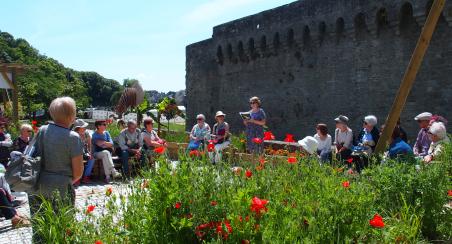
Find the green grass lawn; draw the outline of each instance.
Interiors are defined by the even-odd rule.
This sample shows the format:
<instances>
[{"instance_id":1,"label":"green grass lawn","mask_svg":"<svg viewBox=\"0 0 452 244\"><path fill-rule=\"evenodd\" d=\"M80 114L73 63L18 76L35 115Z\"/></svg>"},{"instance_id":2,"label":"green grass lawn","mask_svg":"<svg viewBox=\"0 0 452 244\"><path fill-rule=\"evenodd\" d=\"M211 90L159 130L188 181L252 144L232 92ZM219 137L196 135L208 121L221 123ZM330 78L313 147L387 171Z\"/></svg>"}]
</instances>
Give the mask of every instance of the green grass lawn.
<instances>
[{"instance_id":1,"label":"green grass lawn","mask_svg":"<svg viewBox=\"0 0 452 244\"><path fill-rule=\"evenodd\" d=\"M185 124L181 124L171 123L170 121L169 126L170 131L179 132L185 132ZM158 127L157 123L154 123L154 129L157 129ZM162 126L161 128L162 132L164 129L166 132L167 128ZM167 123L161 123L166 126L167 126Z\"/></svg>"}]
</instances>

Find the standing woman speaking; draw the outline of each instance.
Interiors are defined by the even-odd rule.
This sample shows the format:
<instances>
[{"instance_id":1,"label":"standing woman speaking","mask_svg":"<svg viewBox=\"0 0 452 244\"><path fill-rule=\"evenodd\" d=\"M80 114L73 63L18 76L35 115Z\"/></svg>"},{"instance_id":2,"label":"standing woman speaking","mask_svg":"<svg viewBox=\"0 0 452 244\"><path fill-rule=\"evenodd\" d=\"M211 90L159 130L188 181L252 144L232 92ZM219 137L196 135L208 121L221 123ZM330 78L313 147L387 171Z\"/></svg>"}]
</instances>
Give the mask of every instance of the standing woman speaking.
<instances>
[{"instance_id":1,"label":"standing woman speaking","mask_svg":"<svg viewBox=\"0 0 452 244\"><path fill-rule=\"evenodd\" d=\"M43 159L40 177L37 183L38 189L38 193L42 194L47 199L51 200L55 197L54 193L57 192L56 196L64 200L74 203L75 198L73 184L80 179L83 173L83 143L78 134L70 129L76 117L76 103L71 97L61 97L53 100L49 107L49 112L54 122L46 126L42 126L39 131L37 147L36 149Z\"/></svg>"},{"instance_id":2,"label":"standing woman speaking","mask_svg":"<svg viewBox=\"0 0 452 244\"><path fill-rule=\"evenodd\" d=\"M257 144L253 142L253 138L258 138L262 139L264 136L264 127L266 123L266 115L264 111L261 107L261 100L257 97L252 97L249 101L251 107L250 114L250 119L245 119L244 124L246 127L247 146L247 150L251 153L263 153L263 144Z\"/></svg>"}]
</instances>

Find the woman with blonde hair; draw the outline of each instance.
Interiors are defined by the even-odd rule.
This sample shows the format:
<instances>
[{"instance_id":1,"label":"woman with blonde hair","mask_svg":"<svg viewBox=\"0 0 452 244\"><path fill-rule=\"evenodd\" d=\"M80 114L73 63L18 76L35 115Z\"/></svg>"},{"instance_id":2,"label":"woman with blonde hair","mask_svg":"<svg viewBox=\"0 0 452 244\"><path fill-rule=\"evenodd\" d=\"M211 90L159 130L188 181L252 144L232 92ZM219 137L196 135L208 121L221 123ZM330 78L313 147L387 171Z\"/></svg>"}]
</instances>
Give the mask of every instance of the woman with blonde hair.
<instances>
[{"instance_id":1,"label":"woman with blonde hair","mask_svg":"<svg viewBox=\"0 0 452 244\"><path fill-rule=\"evenodd\" d=\"M53 100L49 107L49 112L54 122L41 127L38 133L38 140L36 144L36 150L43 159L40 177L37 183L38 192L48 199L52 199L56 196L64 200L68 200L72 203L75 201L73 184L80 179L83 173L83 143L78 134L70 129L76 117L76 103L71 97L60 97ZM58 194L54 195L57 191Z\"/></svg>"}]
</instances>

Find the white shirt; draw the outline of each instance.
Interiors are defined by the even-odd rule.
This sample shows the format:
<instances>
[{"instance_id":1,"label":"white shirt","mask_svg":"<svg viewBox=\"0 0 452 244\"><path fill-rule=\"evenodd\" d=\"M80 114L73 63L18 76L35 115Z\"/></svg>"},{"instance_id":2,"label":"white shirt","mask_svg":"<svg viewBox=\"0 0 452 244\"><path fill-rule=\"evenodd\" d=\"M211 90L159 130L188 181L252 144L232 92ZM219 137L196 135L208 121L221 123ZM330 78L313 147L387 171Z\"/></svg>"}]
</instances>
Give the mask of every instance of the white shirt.
<instances>
[{"instance_id":1,"label":"white shirt","mask_svg":"<svg viewBox=\"0 0 452 244\"><path fill-rule=\"evenodd\" d=\"M315 134L314 137L318 142L318 146L317 150L322 151L328 152L331 151L332 142L332 138L328 133L327 136L323 141L318 134Z\"/></svg>"}]
</instances>

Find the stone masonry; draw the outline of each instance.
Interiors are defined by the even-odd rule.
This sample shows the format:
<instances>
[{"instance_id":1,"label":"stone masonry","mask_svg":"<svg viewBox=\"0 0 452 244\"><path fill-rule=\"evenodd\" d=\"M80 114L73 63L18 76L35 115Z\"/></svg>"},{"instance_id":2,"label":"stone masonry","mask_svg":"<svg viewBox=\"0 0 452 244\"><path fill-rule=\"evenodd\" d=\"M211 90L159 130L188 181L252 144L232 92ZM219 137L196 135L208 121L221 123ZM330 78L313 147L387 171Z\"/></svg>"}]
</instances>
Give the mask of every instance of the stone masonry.
<instances>
[{"instance_id":1,"label":"stone masonry","mask_svg":"<svg viewBox=\"0 0 452 244\"><path fill-rule=\"evenodd\" d=\"M315 133L315 125L320 122L327 123L333 135L334 119L338 114L346 114L351 120L351 128L357 131L365 114L375 114L379 119L379 124L384 123L424 23L432 1L424 0L399 1L395 0L302 0L214 27L212 38L186 46L187 130L194 124L196 114L205 113L209 124L213 124L215 111L221 110L228 114L226 118L234 132L243 131L244 127L237 112L249 110L248 99L252 96L260 96L268 118L268 125L278 138L284 137L285 133L293 133L298 138ZM443 115L451 121L452 95L452 79L449 73L452 72L452 2L448 0L401 118L402 126L406 129L411 140L415 138L418 128L413 119L418 113L426 111Z\"/></svg>"}]
</instances>

